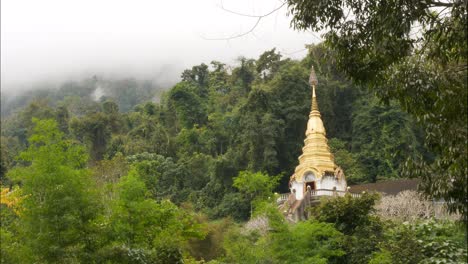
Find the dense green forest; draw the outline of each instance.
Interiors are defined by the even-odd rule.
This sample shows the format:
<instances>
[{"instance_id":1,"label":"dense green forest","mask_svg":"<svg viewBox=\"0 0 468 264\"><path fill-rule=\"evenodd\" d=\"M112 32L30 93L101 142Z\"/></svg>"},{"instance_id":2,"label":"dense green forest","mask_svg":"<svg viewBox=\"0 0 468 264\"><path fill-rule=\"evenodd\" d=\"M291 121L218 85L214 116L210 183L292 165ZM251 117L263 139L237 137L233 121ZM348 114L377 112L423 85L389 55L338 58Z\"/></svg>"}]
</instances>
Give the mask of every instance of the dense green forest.
<instances>
[{"instance_id":1,"label":"dense green forest","mask_svg":"<svg viewBox=\"0 0 468 264\"><path fill-rule=\"evenodd\" d=\"M279 192L287 191L287 182L295 167L303 145L305 127L310 109L311 90L306 81L312 63L319 71L318 101L332 149L335 154L337 163L344 168L349 183L361 183L401 177L401 168L408 155L423 154L430 158L430 154L422 148L422 132L409 117L393 103L384 105L370 92L353 85L339 74L332 63L321 63L327 54L322 46L314 46L306 59L299 61L284 59L273 49L262 54L257 60L240 58L238 66L231 68L219 62L197 65L183 72L182 81L161 95L160 103L150 102L149 90L144 86L138 87L135 81L106 81L95 78L77 83L66 83L58 90L47 90L42 93L47 94L29 102L20 110L7 116L2 123L2 142L6 155L2 155L2 180L6 184L5 172L16 163L14 157L29 146L28 140L34 128L33 119L55 119L65 138L81 143L89 152L91 166L97 166L125 157L130 163L148 161L146 169L148 183L161 177L159 186L148 186L156 198L169 198L176 202L191 201L199 209L210 210L210 215L225 216L231 214L224 204L233 202L232 178L245 170L282 176ZM93 94L102 83L115 83L118 91L126 91L94 100ZM168 166L172 171L157 177L152 173ZM240 219L246 219L247 214L241 213ZM129 85L129 89L123 89L123 84Z\"/></svg>"},{"instance_id":2,"label":"dense green forest","mask_svg":"<svg viewBox=\"0 0 468 264\"><path fill-rule=\"evenodd\" d=\"M151 82L132 79L106 79L96 76L85 80L62 83L58 88L44 87L13 97L2 97L1 142L1 168L2 200L0 206L1 263L321 263L467 263L467 181L467 86L466 1L330 1L286 0L293 27L303 30L325 31L324 43L308 46L309 53L302 61L285 58L275 49L267 50L257 58L239 58L234 66L215 61L184 70L177 85L164 90ZM311 104L311 90L307 81L312 65L318 74L317 99L335 161L344 169L348 184L369 183L407 177L419 178L421 193L382 197L374 193L325 199L310 210L311 219L293 224L288 222L277 208L278 193L288 192L288 180L298 163ZM451 215L437 217L433 201L444 201ZM390 212L392 206L402 210Z\"/></svg>"},{"instance_id":3,"label":"dense green forest","mask_svg":"<svg viewBox=\"0 0 468 264\"><path fill-rule=\"evenodd\" d=\"M321 212L315 221L288 226L272 203L275 192L286 192L288 180L296 165L303 143L305 127L310 109L311 89L306 81L312 64L318 70L318 101L336 162L344 168L349 183L364 183L401 177L402 167L408 155L423 155L429 159L433 156L422 146L423 132L395 103L383 104L372 92L352 84L338 72L326 49L320 45L310 47L309 55L301 61L285 59L273 49L265 52L257 59L240 58L237 66L231 67L219 62L197 65L183 72L181 82L161 94L160 103L152 102L142 95L148 90L130 89L121 97L106 96L98 100L91 95L102 80L94 78L58 90L44 91L48 96L34 99L14 113L6 115L2 121L2 184L16 190L17 200L26 199L20 206L2 207L2 261L6 263L39 262L177 263L181 261L209 260L232 263L314 263L361 263L364 258L379 264L381 258L391 261L403 246L398 244L415 234L428 243L457 250L451 259L463 257L463 236L454 224L435 222L405 226L384 222L372 214L376 196L363 197L361 201L341 200L344 212L332 210L328 218ZM248 234L235 223L249 220L253 206L254 215L268 215L269 223L277 232L267 235L256 230ZM400 258L438 258L421 249L421 256L404 255ZM425 230L426 224L450 238L442 238ZM133 105L128 111L121 111L121 105ZM129 104L124 98L140 98ZM355 214L341 219L339 213ZM317 210L327 211L330 202ZM296 248L314 249L297 253ZM447 245L434 241L449 241ZM427 244L411 245L421 248ZM392 239L383 243L387 235Z\"/></svg>"}]
</instances>

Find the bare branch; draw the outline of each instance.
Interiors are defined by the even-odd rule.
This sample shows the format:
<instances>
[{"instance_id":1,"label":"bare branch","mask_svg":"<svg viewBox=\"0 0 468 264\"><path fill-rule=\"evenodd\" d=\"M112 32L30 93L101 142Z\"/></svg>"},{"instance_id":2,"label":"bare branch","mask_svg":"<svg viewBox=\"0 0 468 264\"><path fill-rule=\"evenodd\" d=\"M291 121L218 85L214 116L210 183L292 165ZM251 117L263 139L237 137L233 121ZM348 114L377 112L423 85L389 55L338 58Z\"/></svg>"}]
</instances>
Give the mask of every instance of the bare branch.
<instances>
[{"instance_id":1,"label":"bare branch","mask_svg":"<svg viewBox=\"0 0 468 264\"><path fill-rule=\"evenodd\" d=\"M287 53L289 52L283 52L284 55L291 55L302 52L308 50L308 48L303 48L305 49L302 49L291 52Z\"/></svg>"},{"instance_id":2,"label":"bare branch","mask_svg":"<svg viewBox=\"0 0 468 264\"><path fill-rule=\"evenodd\" d=\"M229 9L226 9L223 4L223 1L221 1L221 9L229 13L235 14L236 15L248 17L255 18L262 18L270 15L282 8L286 3L287 2L282 2L282 4L278 7L265 14L261 15L254 15L237 12Z\"/></svg>"},{"instance_id":3,"label":"bare branch","mask_svg":"<svg viewBox=\"0 0 468 264\"><path fill-rule=\"evenodd\" d=\"M208 40L230 40L232 39L241 37L253 32L254 30L260 22L262 18L263 17L259 17L254 25L248 31L238 34L229 37L223 38L207 38L202 36L203 39Z\"/></svg>"},{"instance_id":4,"label":"bare branch","mask_svg":"<svg viewBox=\"0 0 468 264\"><path fill-rule=\"evenodd\" d=\"M238 12L228 9L224 8L223 1L221 1L221 9L227 12L237 15L246 17L255 18L257 19L256 22L248 31L228 37L222 38L208 38L201 36L203 39L208 40L229 40L241 37L249 34L253 32L260 22L262 18L266 17L274 13L279 10L284 6L285 6L286 2L282 2L282 3L279 7L275 8L267 13L260 15L256 15L246 14Z\"/></svg>"}]
</instances>

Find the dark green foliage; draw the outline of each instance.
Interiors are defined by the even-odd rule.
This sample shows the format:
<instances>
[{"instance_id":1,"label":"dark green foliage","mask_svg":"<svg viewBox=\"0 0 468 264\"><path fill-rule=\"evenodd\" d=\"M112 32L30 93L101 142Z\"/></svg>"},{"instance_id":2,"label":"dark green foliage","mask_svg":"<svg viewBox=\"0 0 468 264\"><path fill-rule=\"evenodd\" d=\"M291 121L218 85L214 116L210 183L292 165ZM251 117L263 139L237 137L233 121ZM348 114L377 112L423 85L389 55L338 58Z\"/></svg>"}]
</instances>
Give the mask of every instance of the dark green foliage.
<instances>
[{"instance_id":1,"label":"dark green foliage","mask_svg":"<svg viewBox=\"0 0 468 264\"><path fill-rule=\"evenodd\" d=\"M336 164L338 164L345 171L346 175L347 184L350 185L358 183L366 182L369 174L367 174L365 169L363 165L358 161L358 153L351 153L346 146L346 143L336 138L333 138L328 141L331 150L334 155Z\"/></svg>"},{"instance_id":2,"label":"dark green foliage","mask_svg":"<svg viewBox=\"0 0 468 264\"><path fill-rule=\"evenodd\" d=\"M363 2L358 0L345 1L287 0L294 27L305 30L326 30L325 42L335 56L337 67L357 83L373 88L379 98L388 103L392 100L397 101L403 110L412 115L425 132L424 146L431 152L435 154L435 158L428 159L422 155L409 155L404 172L405 176L423 178L422 187L428 197L450 201L449 208L453 211L461 212L467 221L468 213L467 198L467 140L468 136L467 103L468 90L467 73L468 50L466 25L468 22L467 1L392 1L380 0ZM379 166L385 170L389 169Z\"/></svg>"},{"instance_id":3,"label":"dark green foliage","mask_svg":"<svg viewBox=\"0 0 468 264\"><path fill-rule=\"evenodd\" d=\"M32 101L28 106L23 109L13 118L2 122L2 134L7 136L14 137L18 138L19 142L22 146L27 146L28 142L27 140L31 135L33 130L34 124L32 121L33 118L42 119L50 119L55 117L53 109L49 105L47 100L42 99Z\"/></svg>"},{"instance_id":4,"label":"dark green foliage","mask_svg":"<svg viewBox=\"0 0 468 264\"><path fill-rule=\"evenodd\" d=\"M247 197L239 193L228 193L223 196L221 201L212 214L215 218L227 217L231 217L238 221L246 221L251 215L251 200Z\"/></svg>"},{"instance_id":5,"label":"dark green foliage","mask_svg":"<svg viewBox=\"0 0 468 264\"><path fill-rule=\"evenodd\" d=\"M220 220L209 222L207 222L205 226L206 234L205 238L201 239L192 239L189 241L188 248L190 255L197 259L203 259L207 261L213 260L217 258L221 257L224 252L223 244L223 240L228 229L232 227L233 223L231 219L225 218ZM203 216L196 219L200 222L205 222L208 220Z\"/></svg>"},{"instance_id":6,"label":"dark green foliage","mask_svg":"<svg viewBox=\"0 0 468 264\"><path fill-rule=\"evenodd\" d=\"M374 205L379 195L376 194L363 193L360 198L353 198L350 194L343 197L329 198L324 198L320 205L313 210L312 213L317 220L335 224L336 228L345 234L353 234L358 227L363 225L367 225L370 220L371 222L371 215L374 211Z\"/></svg>"},{"instance_id":7,"label":"dark green foliage","mask_svg":"<svg viewBox=\"0 0 468 264\"><path fill-rule=\"evenodd\" d=\"M0 157L0 181L5 185L11 185L11 179L6 178L6 174L16 163L15 158L18 154L21 149L20 143L17 137L7 137L1 136L0 141L1 145L0 146L1 150Z\"/></svg>"},{"instance_id":8,"label":"dark green foliage","mask_svg":"<svg viewBox=\"0 0 468 264\"><path fill-rule=\"evenodd\" d=\"M191 70L186 70L183 72L181 77L182 81L184 81L196 84L196 86L195 93L202 98L203 98L207 97L208 93L208 89L209 75L208 67L206 64L202 63L201 65L197 66L193 66ZM219 67L218 70L220 70Z\"/></svg>"},{"instance_id":9,"label":"dark green foliage","mask_svg":"<svg viewBox=\"0 0 468 264\"><path fill-rule=\"evenodd\" d=\"M21 113L23 119L7 119L2 129L7 155L2 157L3 172L14 165L14 153L24 148L22 141L31 125L28 119L34 116L55 117L64 133L88 146L91 158L90 164L96 165L101 160L111 159L119 153L136 161L135 166L155 199L168 198L178 204L189 201L196 208L215 218L231 215L236 219L245 219L249 215L248 208L244 203L251 199L238 193L232 186L234 177L241 171L264 172L270 175L282 175L277 191L286 192L289 177L294 170L303 145L305 127L310 109L311 90L307 82L311 64L317 68L319 83L317 90L319 105L327 132L330 142L337 164L343 167L350 183L372 182L382 179L400 177L403 165L408 154L428 156L420 148L422 137L406 115L395 106L381 106L374 96L351 85L337 70L333 57L323 45L310 47L310 55L300 62L284 59L273 49L262 54L258 60L241 58L238 65L229 72L224 64L212 61L212 70L203 64L184 72L182 81L163 95L160 103L136 101L130 104L137 104L132 112L120 113L122 102L117 98L113 100L102 98L100 104L85 98L98 87L106 92L138 93L133 88L126 91L121 87L141 85L136 80L110 82L96 78L73 84L68 83L60 90L64 99L55 109L45 103L35 103ZM130 100L140 95L132 94Z\"/></svg>"},{"instance_id":10,"label":"dark green foliage","mask_svg":"<svg viewBox=\"0 0 468 264\"><path fill-rule=\"evenodd\" d=\"M279 69L281 63L285 62L280 60L282 55L280 53L276 53L276 49L274 47L272 50L264 52L263 55L262 53L256 63L256 71L260 74L262 79L265 80L271 79L276 73Z\"/></svg>"},{"instance_id":11,"label":"dark green foliage","mask_svg":"<svg viewBox=\"0 0 468 264\"><path fill-rule=\"evenodd\" d=\"M190 83L182 82L172 88L168 94L168 107L172 110L172 114L175 115L176 124L175 125L177 131L181 129L182 127L187 128L192 128L196 124L204 124L206 121L206 115L204 107L202 104L202 100L197 93L197 86L190 85Z\"/></svg>"},{"instance_id":12,"label":"dark green foliage","mask_svg":"<svg viewBox=\"0 0 468 264\"><path fill-rule=\"evenodd\" d=\"M104 79L97 76L78 81L68 81L60 84L58 88L52 87L45 85L37 85L30 87L29 91L22 93L13 95L6 92L2 92L1 103L1 114L2 118L10 116L22 108L23 108L35 100L46 100L52 103L53 106L59 106L63 102L69 109L71 113L79 115L85 114L92 109L96 109L97 102L111 99L116 102L120 110L124 112L130 111L138 104L143 101L153 100L159 97L161 91L164 86L152 81L138 81L134 79Z\"/></svg>"},{"instance_id":13,"label":"dark green foliage","mask_svg":"<svg viewBox=\"0 0 468 264\"><path fill-rule=\"evenodd\" d=\"M152 194L153 198L162 199L166 198L179 203L187 199L187 193L182 192L184 185L190 184L189 177L189 173L184 166L175 163L172 158L165 158L164 156L147 153L141 153L143 154L134 155L127 158L134 167L134 169L141 179L146 185L147 190Z\"/></svg>"},{"instance_id":14,"label":"dark green foliage","mask_svg":"<svg viewBox=\"0 0 468 264\"><path fill-rule=\"evenodd\" d=\"M340 260L339 263L361 263L370 259L372 253L377 250L377 244L382 240L382 236L383 227L381 222L377 217L373 215L374 207L379 195L373 194L363 193L360 198L353 198L350 194L344 197L328 198L324 198L320 205L312 209L312 214L315 219L319 221L333 224L337 230L346 235L343 242L343 248L346 253Z\"/></svg>"},{"instance_id":15,"label":"dark green foliage","mask_svg":"<svg viewBox=\"0 0 468 264\"><path fill-rule=\"evenodd\" d=\"M353 138L351 146L352 152L356 153L357 159L364 169L365 174L368 178L367 181L374 182L383 178L397 178L402 176L401 170L405 161L409 157L415 156L420 148L417 138L417 132L413 129L413 125L410 118L395 106L383 106L378 103L375 98L368 97L357 102L356 111L352 118L352 130Z\"/></svg>"},{"instance_id":16,"label":"dark green foliage","mask_svg":"<svg viewBox=\"0 0 468 264\"><path fill-rule=\"evenodd\" d=\"M290 226L272 203L275 199L274 191L287 192L289 178L298 162L311 103L311 90L307 81L312 64L318 73L318 103L336 163L342 167L349 183L371 182L405 176L403 168L407 157L421 157L419 166L415 173L431 170L432 176L442 167L454 177L452 183L437 175L430 179L431 193L441 195L463 195L466 182L456 177L463 168L461 149L464 143L464 128L455 115L465 93L455 81L458 74L433 79L427 74L439 67L414 68L414 73L425 78L424 84L437 87L438 98L428 91L427 106L408 100L402 109L418 112L432 105L446 117L444 125L451 123L446 146L440 147L441 130L428 131L428 122L421 127L393 101L383 106L374 94L352 84L338 70L339 55L320 45L310 47L309 55L302 61L285 60L275 49L264 52L257 60L242 58L231 68L219 62L195 66L183 73L183 80L162 95L160 102L150 102L156 94L150 83L133 80L110 81L94 78L77 83L66 83L56 92L46 92L39 97L54 99L33 101L27 108L2 120L1 182L5 185L21 184L21 190L33 195L23 203L29 212L23 215L1 205L2 229L2 261L13 263L50 262L120 263L191 263L196 260L221 260L230 263L393 263L405 263L431 259L454 260L463 256L460 240L437 231L434 235L412 228L388 226L372 213L376 196L366 194L357 200L348 196L324 201L313 213L315 220ZM248 220L250 216L268 217L268 225L250 230L233 227L234 223L202 225L207 221L227 217L239 222ZM53 119L57 121L41 121L32 146L25 139L33 133L33 117ZM422 88L399 75L388 76L400 80L397 89L417 89ZM452 91L441 88L449 83L459 97L453 106L441 102L451 100ZM15 156L29 147L27 159L15 160ZM451 194L435 186L453 184ZM425 120L434 120L442 115L432 116L429 110ZM43 230L53 230L44 235L34 236ZM406 72L416 64L409 64L403 67ZM429 143L434 145L428 150L422 146ZM43 196L49 198L44 208ZM451 241L444 244L438 237ZM99 90L105 94L97 99ZM87 163L87 151L92 157ZM430 249L441 254L429 254ZM415 237L425 241L422 245Z\"/></svg>"},{"instance_id":17,"label":"dark green foliage","mask_svg":"<svg viewBox=\"0 0 468 264\"><path fill-rule=\"evenodd\" d=\"M317 68L319 82L317 89L319 105L329 138L336 138L342 142L336 150L337 164L342 166L351 183L372 182L382 179L401 177L402 165L408 155L430 157L420 148L423 136L408 117L395 106L381 106L374 96L352 85L337 71L334 56L321 45L310 47L310 54L301 62L284 59L273 49L262 54L258 60L241 58L238 65L230 73L225 65L219 62L211 62L213 70L202 64L184 72L182 81L163 95L160 103L135 101L134 111L122 114L120 99L108 100L111 96L101 99L102 103L93 102L85 98L98 87L104 92L138 93L132 88L124 92L123 87L135 87L141 84L135 80L107 81L96 78L77 83L66 83L60 91L64 99L56 109L44 103L24 111L20 125L15 118L5 120L1 131L11 143L18 137L21 149L32 115L47 116L48 112L59 121L61 130L89 147L92 164L101 159L111 158L119 152L126 156L149 153L169 158L178 166L189 160L191 156L200 154L213 161L211 165L203 167L204 175L197 173L196 193L184 188L189 172L183 173L161 185L161 193L172 193L170 197L178 197L178 203L188 198L198 208L213 210L220 204L225 194L234 191L231 186L233 177L243 170L262 171L272 175L282 174L278 191L287 192L287 182L297 163L303 144L305 127L310 109L311 89L306 81L312 64ZM199 189L203 186L214 186L215 193ZM137 93L128 96L137 99ZM5 170L12 165L4 165ZM5 164L11 163L4 159Z\"/></svg>"}]
</instances>

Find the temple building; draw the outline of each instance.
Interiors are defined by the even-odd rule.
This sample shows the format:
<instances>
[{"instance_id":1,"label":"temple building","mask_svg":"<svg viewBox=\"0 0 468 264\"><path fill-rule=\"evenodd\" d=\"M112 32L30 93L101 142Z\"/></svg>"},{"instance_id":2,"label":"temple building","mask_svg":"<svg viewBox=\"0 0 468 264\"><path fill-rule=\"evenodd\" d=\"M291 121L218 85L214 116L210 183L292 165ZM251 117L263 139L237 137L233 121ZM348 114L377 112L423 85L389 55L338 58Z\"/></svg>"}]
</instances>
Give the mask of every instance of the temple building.
<instances>
[{"instance_id":1,"label":"temple building","mask_svg":"<svg viewBox=\"0 0 468 264\"><path fill-rule=\"evenodd\" d=\"M307 193L314 196L323 196L344 194L347 189L347 185L344 173L340 167L335 164L333 155L330 151L326 137L326 133L318 106L316 93L315 91L318 81L313 67L312 66L309 82L312 89L312 97L311 110L305 134L304 146L302 149L302 154L299 158L299 163L295 170L294 174L290 178L289 185L291 193L295 195L295 200L302 200Z\"/></svg>"}]
</instances>

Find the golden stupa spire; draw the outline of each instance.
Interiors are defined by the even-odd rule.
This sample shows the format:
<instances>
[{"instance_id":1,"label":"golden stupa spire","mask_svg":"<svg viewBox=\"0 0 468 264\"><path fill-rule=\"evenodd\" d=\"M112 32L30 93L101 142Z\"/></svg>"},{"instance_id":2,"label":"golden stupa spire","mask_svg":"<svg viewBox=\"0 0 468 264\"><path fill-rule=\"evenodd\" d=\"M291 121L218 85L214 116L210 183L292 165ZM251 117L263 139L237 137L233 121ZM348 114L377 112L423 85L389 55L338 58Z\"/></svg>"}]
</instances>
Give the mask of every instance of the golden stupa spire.
<instances>
[{"instance_id":1,"label":"golden stupa spire","mask_svg":"<svg viewBox=\"0 0 468 264\"><path fill-rule=\"evenodd\" d=\"M314 67L312 65L311 72L309 79L309 84L311 85L312 89L312 103L311 107L312 111L319 111L316 96L315 87L318 83L318 80L315 73Z\"/></svg>"},{"instance_id":2,"label":"golden stupa spire","mask_svg":"<svg viewBox=\"0 0 468 264\"><path fill-rule=\"evenodd\" d=\"M300 182L304 180L304 176L309 173L313 173L316 179L320 179L327 171L333 173L337 166L335 165L333 156L331 153L327 142L326 133L321 117L318 106L315 88L318 83L314 68L312 67L309 82L312 89L311 111L309 115L309 119L307 124L306 137L304 141L303 153L299 158L299 164L296 168L295 172L290 179Z\"/></svg>"}]
</instances>

